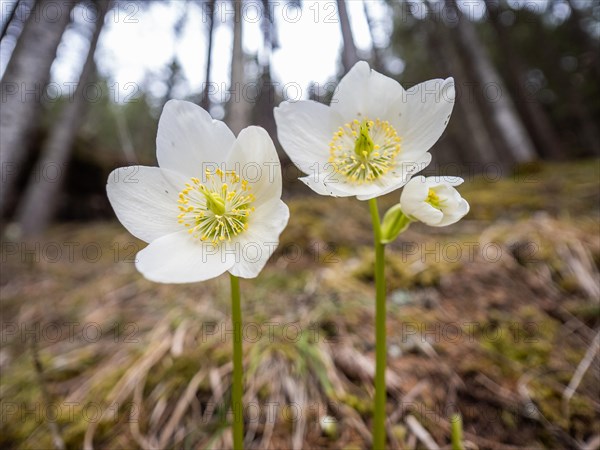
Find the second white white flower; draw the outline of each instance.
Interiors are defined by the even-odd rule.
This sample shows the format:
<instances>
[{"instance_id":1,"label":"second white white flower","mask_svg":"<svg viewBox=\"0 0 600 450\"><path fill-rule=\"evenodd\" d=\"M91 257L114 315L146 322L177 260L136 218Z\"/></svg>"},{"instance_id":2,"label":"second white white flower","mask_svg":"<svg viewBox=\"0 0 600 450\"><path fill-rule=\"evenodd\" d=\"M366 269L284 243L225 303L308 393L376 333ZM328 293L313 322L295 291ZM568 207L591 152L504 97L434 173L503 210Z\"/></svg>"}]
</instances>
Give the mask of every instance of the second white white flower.
<instances>
[{"instance_id":1,"label":"second white white flower","mask_svg":"<svg viewBox=\"0 0 600 450\"><path fill-rule=\"evenodd\" d=\"M313 101L283 102L274 112L277 125L279 141L296 166L309 176L299 178L318 194L334 196L355 196L360 200L369 200L400 188L416 173L425 168L431 162L431 154L427 152L441 136L449 120L455 100L454 82L452 78L430 80L406 90L396 81L371 69L365 61L357 63L341 81L336 89L330 107Z\"/></svg>"},{"instance_id":2,"label":"second white white flower","mask_svg":"<svg viewBox=\"0 0 600 450\"><path fill-rule=\"evenodd\" d=\"M455 223L467 214L470 208L468 203L454 187L463 183L463 179L458 177L428 177L418 176L411 179L403 189L400 200L400 207L404 214L414 220L418 220L430 226L442 227Z\"/></svg>"}]
</instances>

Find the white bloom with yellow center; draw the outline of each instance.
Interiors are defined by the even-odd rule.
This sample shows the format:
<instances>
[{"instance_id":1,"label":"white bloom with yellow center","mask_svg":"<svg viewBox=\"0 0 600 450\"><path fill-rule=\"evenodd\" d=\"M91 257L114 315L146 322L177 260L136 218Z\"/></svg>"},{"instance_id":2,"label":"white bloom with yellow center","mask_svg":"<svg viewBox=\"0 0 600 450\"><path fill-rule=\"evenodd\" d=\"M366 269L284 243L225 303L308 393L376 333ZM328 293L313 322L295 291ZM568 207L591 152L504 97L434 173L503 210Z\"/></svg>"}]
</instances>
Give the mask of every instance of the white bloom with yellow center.
<instances>
[{"instance_id":1,"label":"white bloom with yellow center","mask_svg":"<svg viewBox=\"0 0 600 450\"><path fill-rule=\"evenodd\" d=\"M224 123L211 118L207 112L193 103L171 100L165 106L159 122L157 141L157 158L160 167L137 166L121 168L112 172L108 179L107 194L118 218L129 232L150 245L137 254L136 267L147 278L153 281L169 283L183 283L207 280L228 271L235 276L252 279L258 275L277 246L279 236L288 222L289 210L281 200L282 184L280 163L272 140L263 128L249 127L241 131L237 139Z\"/></svg>"},{"instance_id":2,"label":"white bloom with yellow center","mask_svg":"<svg viewBox=\"0 0 600 450\"><path fill-rule=\"evenodd\" d=\"M300 179L318 194L336 196L356 196L360 200L367 200L403 187L413 174L425 168L432 160L428 151L443 133L452 112L455 95L453 78L430 80L406 90L396 81L370 69L366 62L358 62L340 82L329 107L313 101L283 102L275 111L279 140L287 153L298 168L309 176Z\"/></svg>"},{"instance_id":3,"label":"white bloom with yellow center","mask_svg":"<svg viewBox=\"0 0 600 450\"><path fill-rule=\"evenodd\" d=\"M400 207L403 213L413 220L418 220L430 226L440 227L455 223L467 214L470 208L468 202L463 198L454 187L463 183L463 179L458 177L428 177L418 176L411 179L403 189L400 199Z\"/></svg>"}]
</instances>

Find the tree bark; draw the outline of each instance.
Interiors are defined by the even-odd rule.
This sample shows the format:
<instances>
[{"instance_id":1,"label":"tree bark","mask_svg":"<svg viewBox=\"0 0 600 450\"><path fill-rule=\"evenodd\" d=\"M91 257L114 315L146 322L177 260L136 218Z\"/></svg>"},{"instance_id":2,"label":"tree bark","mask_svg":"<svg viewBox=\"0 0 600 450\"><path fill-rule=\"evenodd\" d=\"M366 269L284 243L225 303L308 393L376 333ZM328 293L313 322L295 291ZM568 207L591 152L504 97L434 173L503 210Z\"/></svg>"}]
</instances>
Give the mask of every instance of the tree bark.
<instances>
[{"instance_id":1,"label":"tree bark","mask_svg":"<svg viewBox=\"0 0 600 450\"><path fill-rule=\"evenodd\" d=\"M19 1L15 1L5 19L5 21L2 25L2 27L0 31L0 40L4 38L7 32L9 26L12 21L13 20L19 4Z\"/></svg>"},{"instance_id":2,"label":"tree bark","mask_svg":"<svg viewBox=\"0 0 600 450\"><path fill-rule=\"evenodd\" d=\"M581 25L584 20L584 14L577 8L574 0L566 0L571 10L571 14L568 20L569 29L574 40L578 41L581 46L585 48L585 63L593 68L596 77L600 77L600 46ZM592 12L591 7L588 12L591 16Z\"/></svg>"},{"instance_id":3,"label":"tree bark","mask_svg":"<svg viewBox=\"0 0 600 450\"><path fill-rule=\"evenodd\" d=\"M586 101L575 84L569 80L567 86L569 98L569 105L572 113L579 123L582 144L587 148L582 152L584 156L600 156L600 131L590 112Z\"/></svg>"},{"instance_id":4,"label":"tree bark","mask_svg":"<svg viewBox=\"0 0 600 450\"><path fill-rule=\"evenodd\" d=\"M367 4L369 0L363 0L363 9L364 13L367 23L372 44L372 53L371 57L372 67L379 72L383 72L384 69L380 50L376 45L375 42L374 23L368 8Z\"/></svg>"},{"instance_id":5,"label":"tree bark","mask_svg":"<svg viewBox=\"0 0 600 450\"><path fill-rule=\"evenodd\" d=\"M244 81L245 83L244 68L245 64L242 42L243 25L242 6L242 0L233 0L234 10L233 39L231 70L231 87L230 85L231 96L229 102L229 125L236 137L242 129L248 125L248 121L250 106L248 101L244 95Z\"/></svg>"},{"instance_id":6,"label":"tree bark","mask_svg":"<svg viewBox=\"0 0 600 450\"><path fill-rule=\"evenodd\" d=\"M359 60L356 46L353 39L351 27L345 0L337 0L338 12L343 40L342 59L342 63L346 72L348 72Z\"/></svg>"},{"instance_id":7,"label":"tree bark","mask_svg":"<svg viewBox=\"0 0 600 450\"><path fill-rule=\"evenodd\" d=\"M483 113L476 100L463 90L464 86L469 86L468 73L453 42L445 25L439 21L428 19L427 26L428 46L432 55L440 66L443 66L448 73L452 74L455 79L457 96L456 103L459 115L464 119L466 133L462 133L462 162L475 163L481 166L491 163L499 163L501 159L487 128L485 123L482 119ZM429 17L434 17L430 3L426 0L425 4Z\"/></svg>"},{"instance_id":8,"label":"tree bark","mask_svg":"<svg viewBox=\"0 0 600 450\"><path fill-rule=\"evenodd\" d=\"M50 78L50 68L56 56L57 49L64 31L70 21L70 13L76 2L55 2L51 0L39 0L26 23L9 62L1 82L1 90L4 96L0 110L0 167L1 173L0 216L4 216L8 204L13 194L18 175L26 158L29 136L37 124L43 95ZM45 6L53 2L53 11L60 7L60 17L49 17Z\"/></svg>"},{"instance_id":9,"label":"tree bark","mask_svg":"<svg viewBox=\"0 0 600 450\"><path fill-rule=\"evenodd\" d=\"M564 91L564 98L562 102L566 107L569 119L565 121L563 136L572 135L569 139L574 140L582 147L579 151L572 143L566 151L567 157L580 156L600 156L600 130L595 120L586 96L581 90L580 83L576 82L576 74L570 74L560 68L547 75L555 87ZM536 24L535 32L544 40L544 45L540 50L544 58L548 60L558 60L563 54L560 45L543 34L544 30L541 24Z\"/></svg>"},{"instance_id":10,"label":"tree bark","mask_svg":"<svg viewBox=\"0 0 600 450\"><path fill-rule=\"evenodd\" d=\"M497 134L516 164L523 163L536 159L536 152L528 134L516 111L514 104L502 79L493 64L472 23L460 13L455 0L445 0L446 7L457 16L456 30L457 42L460 46L460 51L469 61L472 70L478 84L486 93L489 86L493 86L498 93L494 99L486 99L485 103L490 113L490 118L497 130Z\"/></svg>"},{"instance_id":11,"label":"tree bark","mask_svg":"<svg viewBox=\"0 0 600 450\"><path fill-rule=\"evenodd\" d=\"M501 48L511 84L517 100L517 109L522 110L524 122L529 124L533 140L537 145L539 154L543 157L551 159L564 159L565 154L559 137L545 110L535 97L527 95L525 83L525 65L517 53L512 47L509 34L504 26L500 23L499 16L500 11L497 0L485 0L488 15L495 31Z\"/></svg>"},{"instance_id":12,"label":"tree bark","mask_svg":"<svg viewBox=\"0 0 600 450\"><path fill-rule=\"evenodd\" d=\"M272 0L262 0L263 8L263 14L261 18L261 28L263 35L264 49L266 53L266 57L269 61L273 50L279 48L279 43L276 30L276 23L272 13L273 12L270 4Z\"/></svg>"},{"instance_id":13,"label":"tree bark","mask_svg":"<svg viewBox=\"0 0 600 450\"><path fill-rule=\"evenodd\" d=\"M201 105L205 110L209 110L210 106L209 88L210 84L210 76L212 65L212 52L214 36L214 17L216 0L207 0L208 18L207 43L206 69L205 76L205 85L202 96Z\"/></svg>"},{"instance_id":14,"label":"tree bark","mask_svg":"<svg viewBox=\"0 0 600 450\"><path fill-rule=\"evenodd\" d=\"M17 213L17 220L23 236L28 237L36 235L45 229L53 217L59 203L60 193L66 174L66 169L73 143L87 107L84 91L85 87L91 78L95 68L94 56L99 37L103 27L106 15L112 4L111 0L98 0L94 3L97 7L97 16L90 42L87 56L80 75L78 84L72 99L65 105L42 150L41 156L27 186L21 206ZM61 172L57 178L44 177L45 168L55 167Z\"/></svg>"},{"instance_id":15,"label":"tree bark","mask_svg":"<svg viewBox=\"0 0 600 450\"><path fill-rule=\"evenodd\" d=\"M265 129L271 136L276 137L276 125L273 112L275 104L276 93L270 75L270 66L263 67L263 72L258 80L258 84L260 85L260 90L256 99L256 104L254 105L253 114L255 123Z\"/></svg>"}]
</instances>

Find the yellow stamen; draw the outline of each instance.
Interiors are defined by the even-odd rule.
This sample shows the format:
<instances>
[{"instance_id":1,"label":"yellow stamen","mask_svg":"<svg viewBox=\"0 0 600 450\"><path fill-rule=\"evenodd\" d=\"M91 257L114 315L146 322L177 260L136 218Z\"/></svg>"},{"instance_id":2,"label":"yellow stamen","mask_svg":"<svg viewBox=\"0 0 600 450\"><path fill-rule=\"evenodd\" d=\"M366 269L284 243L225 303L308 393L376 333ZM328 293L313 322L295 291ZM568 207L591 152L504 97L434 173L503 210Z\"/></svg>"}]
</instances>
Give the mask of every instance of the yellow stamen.
<instances>
[{"instance_id":1,"label":"yellow stamen","mask_svg":"<svg viewBox=\"0 0 600 450\"><path fill-rule=\"evenodd\" d=\"M395 160L401 149L399 144L400 140L394 128L386 121L366 119L362 121L356 119L346 124L334 133L330 145L330 156L329 160L335 171L345 176L349 181L359 184L373 182L393 168Z\"/></svg>"},{"instance_id":2,"label":"yellow stamen","mask_svg":"<svg viewBox=\"0 0 600 450\"><path fill-rule=\"evenodd\" d=\"M428 195L426 201L429 204L440 211L443 202L434 190L430 188L428 191Z\"/></svg>"},{"instance_id":3,"label":"yellow stamen","mask_svg":"<svg viewBox=\"0 0 600 450\"><path fill-rule=\"evenodd\" d=\"M235 171L223 172L220 168L213 171L206 170L205 175L206 183L204 184L197 178L191 178L192 184L186 183L184 189L179 193L178 200L180 213L177 217L179 223L183 225L193 237L202 241L210 241L214 244L229 240L247 228L249 215L254 209L251 205L254 199L247 181L240 178Z\"/></svg>"}]
</instances>

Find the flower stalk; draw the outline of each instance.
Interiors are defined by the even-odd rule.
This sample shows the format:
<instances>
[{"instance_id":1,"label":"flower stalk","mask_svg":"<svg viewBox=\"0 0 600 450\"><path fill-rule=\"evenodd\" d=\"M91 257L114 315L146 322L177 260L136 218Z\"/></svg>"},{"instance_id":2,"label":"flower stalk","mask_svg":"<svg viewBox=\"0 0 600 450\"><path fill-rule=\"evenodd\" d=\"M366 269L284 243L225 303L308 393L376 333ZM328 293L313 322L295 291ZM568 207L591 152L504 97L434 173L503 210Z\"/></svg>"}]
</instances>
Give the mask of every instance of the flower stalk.
<instances>
[{"instance_id":1,"label":"flower stalk","mask_svg":"<svg viewBox=\"0 0 600 450\"><path fill-rule=\"evenodd\" d=\"M243 387L242 382L244 370L242 356L242 307L240 297L240 279L234 275L229 274L229 278L231 282L231 320L233 327L233 383L231 387L231 409L233 412L233 450L243 450L244 446L244 422L242 402L242 397Z\"/></svg>"},{"instance_id":2,"label":"flower stalk","mask_svg":"<svg viewBox=\"0 0 600 450\"><path fill-rule=\"evenodd\" d=\"M462 417L458 414L454 414L451 418L451 436L452 450L464 450L462 439L463 439L462 434L463 429L462 424Z\"/></svg>"},{"instance_id":3,"label":"flower stalk","mask_svg":"<svg viewBox=\"0 0 600 450\"><path fill-rule=\"evenodd\" d=\"M387 351L386 338L386 293L384 263L384 254L385 244L382 243L382 237L380 219L376 197L368 201L369 203L373 227L375 254L376 310L375 318L376 350L375 393L373 425L373 449L378 450L385 449L386 433L385 429L386 409L386 385L385 376Z\"/></svg>"},{"instance_id":4,"label":"flower stalk","mask_svg":"<svg viewBox=\"0 0 600 450\"><path fill-rule=\"evenodd\" d=\"M243 382L242 336L242 320L239 278L234 275L230 274L232 309L233 341L233 376L231 404L233 415L233 446L234 450L243 450L243 440L244 436L243 425L243 408L242 404Z\"/></svg>"},{"instance_id":5,"label":"flower stalk","mask_svg":"<svg viewBox=\"0 0 600 450\"><path fill-rule=\"evenodd\" d=\"M431 226L446 226L454 223L468 213L469 205L454 188L463 182L459 177L412 177L430 164L432 158L429 151L445 130L452 112L456 94L453 78L430 80L406 90L397 82L371 69L366 62L360 61L342 78L329 107L314 101L284 102L274 110L279 140L292 161L306 176L299 179L317 193L337 197L355 197L361 201L369 200L374 235L376 299L375 325L376 357L373 427L373 449L384 449L386 442L386 296L384 255L386 244L392 242L414 222L422 222ZM403 187L400 203L392 207L381 219L376 198Z\"/></svg>"}]
</instances>

